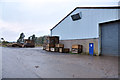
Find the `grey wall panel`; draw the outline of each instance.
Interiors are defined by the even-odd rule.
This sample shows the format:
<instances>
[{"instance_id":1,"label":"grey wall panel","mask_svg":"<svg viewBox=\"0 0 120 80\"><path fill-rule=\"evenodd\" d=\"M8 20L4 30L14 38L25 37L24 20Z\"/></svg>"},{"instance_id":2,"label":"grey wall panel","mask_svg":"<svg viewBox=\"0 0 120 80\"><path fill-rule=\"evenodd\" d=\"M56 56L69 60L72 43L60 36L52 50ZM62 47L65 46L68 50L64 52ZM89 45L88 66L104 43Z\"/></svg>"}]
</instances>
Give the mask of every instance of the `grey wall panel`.
<instances>
[{"instance_id":1,"label":"grey wall panel","mask_svg":"<svg viewBox=\"0 0 120 80\"><path fill-rule=\"evenodd\" d=\"M118 22L118 53L120 57L120 22Z\"/></svg>"},{"instance_id":2,"label":"grey wall panel","mask_svg":"<svg viewBox=\"0 0 120 80\"><path fill-rule=\"evenodd\" d=\"M119 49L118 54L120 57L120 22L118 22L118 51ZM120 8L118 11L118 17L120 20ZM120 0L118 4L120 7Z\"/></svg>"},{"instance_id":3,"label":"grey wall panel","mask_svg":"<svg viewBox=\"0 0 120 80\"><path fill-rule=\"evenodd\" d=\"M106 23L101 25L101 44L102 52L101 50L102 54L107 55L118 55L118 22L113 22L111 23Z\"/></svg>"},{"instance_id":4,"label":"grey wall panel","mask_svg":"<svg viewBox=\"0 0 120 80\"><path fill-rule=\"evenodd\" d=\"M120 9L118 9L118 19L120 19ZM120 0L118 4L120 7Z\"/></svg>"}]
</instances>

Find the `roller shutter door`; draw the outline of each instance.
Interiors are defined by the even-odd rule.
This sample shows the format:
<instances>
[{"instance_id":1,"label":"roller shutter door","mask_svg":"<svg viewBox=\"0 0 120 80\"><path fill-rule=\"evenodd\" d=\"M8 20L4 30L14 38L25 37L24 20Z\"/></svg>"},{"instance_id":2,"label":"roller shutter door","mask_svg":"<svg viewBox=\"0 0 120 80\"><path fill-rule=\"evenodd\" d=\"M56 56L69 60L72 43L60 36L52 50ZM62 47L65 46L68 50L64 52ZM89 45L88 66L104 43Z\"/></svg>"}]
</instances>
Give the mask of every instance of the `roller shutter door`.
<instances>
[{"instance_id":1,"label":"roller shutter door","mask_svg":"<svg viewBox=\"0 0 120 80\"><path fill-rule=\"evenodd\" d=\"M104 55L112 55L117 56L119 51L117 50L119 50L118 47L118 32L119 32L118 28L119 30L118 25L119 22L112 22L110 23L105 23L101 25L101 53Z\"/></svg>"}]
</instances>

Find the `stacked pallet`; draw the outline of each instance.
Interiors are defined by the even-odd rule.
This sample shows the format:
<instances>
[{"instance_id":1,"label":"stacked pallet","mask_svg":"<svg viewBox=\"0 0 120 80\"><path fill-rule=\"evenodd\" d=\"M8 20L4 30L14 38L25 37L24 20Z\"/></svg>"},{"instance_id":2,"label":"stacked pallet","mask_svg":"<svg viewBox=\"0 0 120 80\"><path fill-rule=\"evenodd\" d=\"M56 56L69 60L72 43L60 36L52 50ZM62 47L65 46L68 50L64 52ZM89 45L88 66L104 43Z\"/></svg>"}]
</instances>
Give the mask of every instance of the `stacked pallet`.
<instances>
[{"instance_id":1,"label":"stacked pallet","mask_svg":"<svg viewBox=\"0 0 120 80\"><path fill-rule=\"evenodd\" d=\"M71 48L72 52L73 53L82 53L82 45L77 45L79 44L75 45L72 45L72 50Z\"/></svg>"},{"instance_id":2,"label":"stacked pallet","mask_svg":"<svg viewBox=\"0 0 120 80\"><path fill-rule=\"evenodd\" d=\"M68 48L59 48L59 52L62 53L69 53L70 51L70 49Z\"/></svg>"},{"instance_id":3,"label":"stacked pallet","mask_svg":"<svg viewBox=\"0 0 120 80\"><path fill-rule=\"evenodd\" d=\"M53 51L54 53L55 49L55 44L59 44L59 37L57 36L47 36L44 40L44 42L43 49L47 51Z\"/></svg>"},{"instance_id":4,"label":"stacked pallet","mask_svg":"<svg viewBox=\"0 0 120 80\"><path fill-rule=\"evenodd\" d=\"M44 36L43 41L43 50L46 50L47 41L47 37L49 36Z\"/></svg>"},{"instance_id":5,"label":"stacked pallet","mask_svg":"<svg viewBox=\"0 0 120 80\"><path fill-rule=\"evenodd\" d=\"M43 50L46 50L46 44L43 44Z\"/></svg>"},{"instance_id":6,"label":"stacked pallet","mask_svg":"<svg viewBox=\"0 0 120 80\"><path fill-rule=\"evenodd\" d=\"M64 45L65 44L57 44L55 45L56 51L57 52L63 52L62 49L63 51Z\"/></svg>"},{"instance_id":7,"label":"stacked pallet","mask_svg":"<svg viewBox=\"0 0 120 80\"><path fill-rule=\"evenodd\" d=\"M47 44L45 50L47 51L51 51L51 48L54 48L56 46L53 44Z\"/></svg>"},{"instance_id":8,"label":"stacked pallet","mask_svg":"<svg viewBox=\"0 0 120 80\"><path fill-rule=\"evenodd\" d=\"M46 43L49 44L55 44L53 45L58 44L59 44L59 37L57 36L48 36L47 39Z\"/></svg>"},{"instance_id":9,"label":"stacked pallet","mask_svg":"<svg viewBox=\"0 0 120 80\"><path fill-rule=\"evenodd\" d=\"M70 49L68 48L64 48L63 51L65 53L69 53L70 51Z\"/></svg>"},{"instance_id":10,"label":"stacked pallet","mask_svg":"<svg viewBox=\"0 0 120 80\"><path fill-rule=\"evenodd\" d=\"M69 53L70 49L69 51L69 48L64 48L64 44L56 44L56 50L61 53Z\"/></svg>"},{"instance_id":11,"label":"stacked pallet","mask_svg":"<svg viewBox=\"0 0 120 80\"><path fill-rule=\"evenodd\" d=\"M59 37L57 36L46 36L44 39L43 50L54 52L67 53L69 53L70 49L69 51L69 48L64 48L64 44L59 44Z\"/></svg>"}]
</instances>

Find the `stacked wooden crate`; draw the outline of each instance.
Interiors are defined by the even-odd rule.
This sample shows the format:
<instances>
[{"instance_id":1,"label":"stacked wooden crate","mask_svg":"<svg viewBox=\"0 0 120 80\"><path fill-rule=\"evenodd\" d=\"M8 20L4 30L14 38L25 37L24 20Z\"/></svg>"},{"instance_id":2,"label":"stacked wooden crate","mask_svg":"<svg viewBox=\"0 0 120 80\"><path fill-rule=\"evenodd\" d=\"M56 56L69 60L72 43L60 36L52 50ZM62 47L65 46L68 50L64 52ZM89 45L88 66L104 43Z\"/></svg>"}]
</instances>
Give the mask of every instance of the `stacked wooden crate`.
<instances>
[{"instance_id":1,"label":"stacked wooden crate","mask_svg":"<svg viewBox=\"0 0 120 80\"><path fill-rule=\"evenodd\" d=\"M43 50L46 50L46 47L48 43L47 42L47 37L49 36L44 36L43 41Z\"/></svg>"},{"instance_id":2,"label":"stacked wooden crate","mask_svg":"<svg viewBox=\"0 0 120 80\"><path fill-rule=\"evenodd\" d=\"M43 44L43 50L46 50L46 46L47 45Z\"/></svg>"},{"instance_id":3,"label":"stacked wooden crate","mask_svg":"<svg viewBox=\"0 0 120 80\"><path fill-rule=\"evenodd\" d=\"M47 43L50 44L55 44L53 45L58 44L59 44L59 37L57 36L48 36L47 39Z\"/></svg>"},{"instance_id":4,"label":"stacked wooden crate","mask_svg":"<svg viewBox=\"0 0 120 80\"><path fill-rule=\"evenodd\" d=\"M72 53L82 53L82 45L81 45L75 44L77 45L72 45L72 50L71 48Z\"/></svg>"},{"instance_id":5,"label":"stacked wooden crate","mask_svg":"<svg viewBox=\"0 0 120 80\"><path fill-rule=\"evenodd\" d=\"M54 52L67 53L69 53L70 49L69 51L69 48L64 48L64 44L59 44L59 37L57 36L46 36L44 39L43 50Z\"/></svg>"},{"instance_id":6,"label":"stacked wooden crate","mask_svg":"<svg viewBox=\"0 0 120 80\"><path fill-rule=\"evenodd\" d=\"M55 45L56 49L56 52L63 52L64 44L57 44Z\"/></svg>"},{"instance_id":7,"label":"stacked wooden crate","mask_svg":"<svg viewBox=\"0 0 120 80\"><path fill-rule=\"evenodd\" d=\"M59 48L59 52L62 53L69 53L70 49L68 48Z\"/></svg>"},{"instance_id":8,"label":"stacked wooden crate","mask_svg":"<svg viewBox=\"0 0 120 80\"><path fill-rule=\"evenodd\" d=\"M64 48L63 52L65 53L69 53L70 51L70 49L68 48Z\"/></svg>"},{"instance_id":9,"label":"stacked wooden crate","mask_svg":"<svg viewBox=\"0 0 120 80\"><path fill-rule=\"evenodd\" d=\"M45 49L47 51L53 51L54 53L55 49L55 44L59 44L59 37L57 36L47 36L44 42L43 49Z\"/></svg>"},{"instance_id":10,"label":"stacked wooden crate","mask_svg":"<svg viewBox=\"0 0 120 80\"><path fill-rule=\"evenodd\" d=\"M53 44L47 44L46 47L45 51L46 50L47 51L51 51L51 48L54 48L56 46Z\"/></svg>"},{"instance_id":11,"label":"stacked wooden crate","mask_svg":"<svg viewBox=\"0 0 120 80\"><path fill-rule=\"evenodd\" d=\"M69 48L64 48L64 44L56 44L56 50L61 53L69 53Z\"/></svg>"}]
</instances>

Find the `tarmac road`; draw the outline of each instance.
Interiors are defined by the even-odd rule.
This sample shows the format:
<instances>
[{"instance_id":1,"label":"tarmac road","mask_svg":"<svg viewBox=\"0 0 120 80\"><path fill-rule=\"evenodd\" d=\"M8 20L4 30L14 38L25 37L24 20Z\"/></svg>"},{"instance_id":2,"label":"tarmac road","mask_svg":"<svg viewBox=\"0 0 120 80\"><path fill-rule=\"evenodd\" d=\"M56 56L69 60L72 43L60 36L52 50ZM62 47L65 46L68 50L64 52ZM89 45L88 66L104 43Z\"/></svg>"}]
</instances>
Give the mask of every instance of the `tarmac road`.
<instances>
[{"instance_id":1,"label":"tarmac road","mask_svg":"<svg viewBox=\"0 0 120 80\"><path fill-rule=\"evenodd\" d=\"M40 48L2 48L2 69L2 77L5 78L118 78L118 59L117 57L105 56L94 56L75 54L60 53L52 52L47 52L43 50Z\"/></svg>"}]
</instances>

